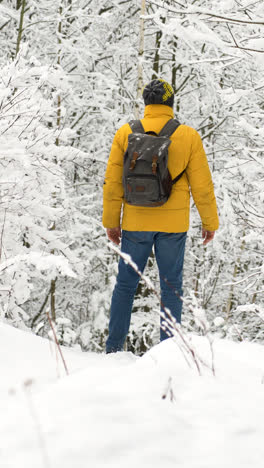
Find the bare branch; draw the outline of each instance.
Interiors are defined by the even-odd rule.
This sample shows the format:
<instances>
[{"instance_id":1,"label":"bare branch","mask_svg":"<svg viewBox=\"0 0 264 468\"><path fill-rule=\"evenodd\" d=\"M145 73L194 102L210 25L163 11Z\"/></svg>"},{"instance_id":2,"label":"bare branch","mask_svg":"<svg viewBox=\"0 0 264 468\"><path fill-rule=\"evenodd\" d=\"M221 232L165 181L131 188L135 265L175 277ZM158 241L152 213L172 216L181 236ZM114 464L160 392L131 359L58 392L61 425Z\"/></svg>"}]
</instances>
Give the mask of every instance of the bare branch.
<instances>
[{"instance_id":1,"label":"bare branch","mask_svg":"<svg viewBox=\"0 0 264 468\"><path fill-rule=\"evenodd\" d=\"M112 244L109 244L109 247L117 253L125 262L129 264L144 282L148 288L152 291L157 298L163 310L159 313L164 320L164 328L172 333L172 336L179 339L179 343L177 343L186 360L186 354L190 356L197 369L199 375L201 375L200 363L205 366L209 367L196 353L195 351L184 335L181 325L177 323L175 318L171 314L170 310L165 307L158 293L155 289L153 285L150 280L139 271L137 265L133 261L130 256L124 253L116 246ZM175 294L183 301L183 298L175 290ZM214 375L214 367L212 364L212 371ZM193 307L189 306L191 311L193 311Z\"/></svg>"},{"instance_id":2,"label":"bare branch","mask_svg":"<svg viewBox=\"0 0 264 468\"><path fill-rule=\"evenodd\" d=\"M48 319L54 338L55 342L60 354L65 370L66 374L69 375L68 369L62 352L61 349L60 345L58 341L54 327L52 322L48 311L46 312Z\"/></svg>"},{"instance_id":3,"label":"bare branch","mask_svg":"<svg viewBox=\"0 0 264 468\"><path fill-rule=\"evenodd\" d=\"M0 262L1 260L2 255L3 243L3 238L4 230L5 226L6 216L7 209L5 209L4 218L2 228L0 240Z\"/></svg>"},{"instance_id":4,"label":"bare branch","mask_svg":"<svg viewBox=\"0 0 264 468\"><path fill-rule=\"evenodd\" d=\"M0 32L6 25L8 25L11 20L10 18L7 22L6 20L6 24L5 22L0 28Z\"/></svg>"},{"instance_id":5,"label":"bare branch","mask_svg":"<svg viewBox=\"0 0 264 468\"><path fill-rule=\"evenodd\" d=\"M178 14L183 15L183 14L188 15L195 15L199 14L204 15L215 18L224 20L233 23L259 25L264 25L264 21L250 21L242 19L236 18L232 18L220 15L215 14L209 11L205 11L202 9L200 9L188 11L184 5L181 5L183 9L181 10L177 10L170 7L165 7L164 4L165 3L161 4L151 1L153 0L147 0L147 3L150 4L158 6L160 8L166 8L167 11Z\"/></svg>"}]
</instances>

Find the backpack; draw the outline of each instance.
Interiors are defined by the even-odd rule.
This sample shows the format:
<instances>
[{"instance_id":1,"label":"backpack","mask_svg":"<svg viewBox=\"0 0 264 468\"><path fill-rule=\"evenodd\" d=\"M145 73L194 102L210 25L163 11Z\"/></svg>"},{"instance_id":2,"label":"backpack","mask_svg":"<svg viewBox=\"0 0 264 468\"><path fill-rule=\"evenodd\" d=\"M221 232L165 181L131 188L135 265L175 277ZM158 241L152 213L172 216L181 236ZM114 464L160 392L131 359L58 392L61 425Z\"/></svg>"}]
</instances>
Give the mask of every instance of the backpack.
<instances>
[{"instance_id":1,"label":"backpack","mask_svg":"<svg viewBox=\"0 0 264 468\"><path fill-rule=\"evenodd\" d=\"M176 178L172 179L167 166L168 162L168 149L171 143L170 137L176 130L180 124L177 120L170 119L162 129L158 135L154 132L145 132L140 120L136 120L129 122L129 124L133 133L128 135L128 146L124 158L123 178L122 179L124 190L124 200L130 205L146 207L155 207L163 205L168 200L173 186L180 178L183 174L185 170L180 173Z\"/></svg>"}]
</instances>

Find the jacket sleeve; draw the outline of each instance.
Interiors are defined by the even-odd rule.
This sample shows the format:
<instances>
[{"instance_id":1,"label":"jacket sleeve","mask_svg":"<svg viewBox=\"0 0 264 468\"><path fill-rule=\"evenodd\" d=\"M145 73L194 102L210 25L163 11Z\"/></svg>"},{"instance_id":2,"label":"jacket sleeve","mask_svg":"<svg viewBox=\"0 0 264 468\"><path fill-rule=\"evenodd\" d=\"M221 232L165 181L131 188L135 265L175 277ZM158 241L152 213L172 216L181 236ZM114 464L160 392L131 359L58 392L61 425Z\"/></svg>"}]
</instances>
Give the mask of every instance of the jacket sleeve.
<instances>
[{"instance_id":1,"label":"jacket sleeve","mask_svg":"<svg viewBox=\"0 0 264 468\"><path fill-rule=\"evenodd\" d=\"M122 141L119 129L114 137L106 170L103 188L103 226L106 228L114 228L120 226L120 220L123 201L123 194L124 194L122 182L124 151Z\"/></svg>"},{"instance_id":2,"label":"jacket sleeve","mask_svg":"<svg viewBox=\"0 0 264 468\"><path fill-rule=\"evenodd\" d=\"M194 129L193 133L190 159L186 171L187 176L193 198L201 219L203 228L210 231L214 231L218 229L219 225L216 202L211 174L206 156L200 136Z\"/></svg>"}]
</instances>

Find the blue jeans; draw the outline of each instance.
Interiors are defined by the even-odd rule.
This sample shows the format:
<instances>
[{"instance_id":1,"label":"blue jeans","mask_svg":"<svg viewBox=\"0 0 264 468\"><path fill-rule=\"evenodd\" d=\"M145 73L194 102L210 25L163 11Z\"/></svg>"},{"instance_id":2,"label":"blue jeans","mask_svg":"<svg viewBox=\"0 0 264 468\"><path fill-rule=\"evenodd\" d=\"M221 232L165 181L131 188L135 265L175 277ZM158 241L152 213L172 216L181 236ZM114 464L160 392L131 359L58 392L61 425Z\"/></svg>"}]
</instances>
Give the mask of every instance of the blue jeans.
<instances>
[{"instance_id":1,"label":"blue jeans","mask_svg":"<svg viewBox=\"0 0 264 468\"><path fill-rule=\"evenodd\" d=\"M129 254L138 267L139 271L143 272L154 243L155 255L159 270L161 293L161 301L164 306L169 309L179 324L181 320L182 300L178 297L182 295L182 275L185 245L187 233L175 233L139 231L127 231L123 230L121 248L122 252ZM129 329L134 296L140 279L138 275L130 265L126 264L122 258L120 258L117 279L112 298L109 327L109 335L106 344L106 352L113 352L122 350ZM168 335L160 328L160 340L168 339Z\"/></svg>"}]
</instances>

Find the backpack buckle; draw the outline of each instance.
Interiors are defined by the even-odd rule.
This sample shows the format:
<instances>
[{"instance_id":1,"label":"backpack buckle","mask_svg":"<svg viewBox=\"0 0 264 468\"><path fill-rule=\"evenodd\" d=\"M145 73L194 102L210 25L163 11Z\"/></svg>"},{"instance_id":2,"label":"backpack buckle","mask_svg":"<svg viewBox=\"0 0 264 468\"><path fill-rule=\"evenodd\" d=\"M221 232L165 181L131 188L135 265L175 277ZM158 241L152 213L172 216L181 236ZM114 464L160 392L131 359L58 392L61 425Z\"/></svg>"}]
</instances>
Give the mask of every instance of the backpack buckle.
<instances>
[{"instance_id":1,"label":"backpack buckle","mask_svg":"<svg viewBox=\"0 0 264 468\"><path fill-rule=\"evenodd\" d=\"M156 175L157 170L157 166L158 156L153 156L152 161L152 171L153 175Z\"/></svg>"},{"instance_id":2,"label":"backpack buckle","mask_svg":"<svg viewBox=\"0 0 264 468\"><path fill-rule=\"evenodd\" d=\"M131 171L135 168L136 162L139 156L139 153L135 152L134 151L133 155L130 165L129 170L131 170Z\"/></svg>"}]
</instances>

